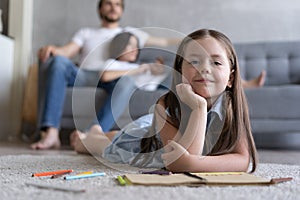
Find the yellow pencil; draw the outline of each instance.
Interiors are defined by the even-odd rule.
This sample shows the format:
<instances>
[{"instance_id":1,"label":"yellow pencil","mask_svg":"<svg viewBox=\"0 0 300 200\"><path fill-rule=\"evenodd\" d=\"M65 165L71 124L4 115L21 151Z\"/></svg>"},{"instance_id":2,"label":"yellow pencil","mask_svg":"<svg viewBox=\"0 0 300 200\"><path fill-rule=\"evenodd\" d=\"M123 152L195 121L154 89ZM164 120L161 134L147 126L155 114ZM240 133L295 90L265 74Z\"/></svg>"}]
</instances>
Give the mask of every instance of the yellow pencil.
<instances>
[{"instance_id":1,"label":"yellow pencil","mask_svg":"<svg viewBox=\"0 0 300 200\"><path fill-rule=\"evenodd\" d=\"M84 171L86 172L82 172L75 175L78 175L91 174L94 172L92 171Z\"/></svg>"}]
</instances>

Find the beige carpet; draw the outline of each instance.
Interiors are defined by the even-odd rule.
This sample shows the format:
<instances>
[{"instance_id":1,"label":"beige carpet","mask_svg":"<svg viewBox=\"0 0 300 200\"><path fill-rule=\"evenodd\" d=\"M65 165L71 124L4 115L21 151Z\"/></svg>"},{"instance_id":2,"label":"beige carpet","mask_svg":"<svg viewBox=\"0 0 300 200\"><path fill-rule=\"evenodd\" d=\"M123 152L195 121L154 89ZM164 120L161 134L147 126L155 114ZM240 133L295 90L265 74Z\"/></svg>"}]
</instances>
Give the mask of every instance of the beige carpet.
<instances>
[{"instance_id":1,"label":"beige carpet","mask_svg":"<svg viewBox=\"0 0 300 200\"><path fill-rule=\"evenodd\" d=\"M10 200L15 199L21 200L38 199L53 199L57 200L61 199L68 200L84 199L111 200L136 199L162 199L166 200L185 199L222 199L220 200L233 199L299 199L300 189L300 166L294 165L266 164L260 164L256 173L254 174L268 178L277 177L294 177L293 181L270 186L227 186L223 187L215 186L187 187L188 186L170 187L155 187L133 186L119 186L115 180L116 176L129 172L135 172L137 169L127 167L117 171L115 167L111 168L104 165L92 157L83 155L73 155L20 155L0 156L0 170L1 182L0 199ZM103 177L66 181L61 178L56 179L31 177L33 172L50 171L60 169L68 169L70 168L77 172L92 170L96 172L103 171L108 174ZM27 185L26 183L31 183L46 184L61 187L82 188L87 191L83 193L68 192L46 189L42 189Z\"/></svg>"}]
</instances>

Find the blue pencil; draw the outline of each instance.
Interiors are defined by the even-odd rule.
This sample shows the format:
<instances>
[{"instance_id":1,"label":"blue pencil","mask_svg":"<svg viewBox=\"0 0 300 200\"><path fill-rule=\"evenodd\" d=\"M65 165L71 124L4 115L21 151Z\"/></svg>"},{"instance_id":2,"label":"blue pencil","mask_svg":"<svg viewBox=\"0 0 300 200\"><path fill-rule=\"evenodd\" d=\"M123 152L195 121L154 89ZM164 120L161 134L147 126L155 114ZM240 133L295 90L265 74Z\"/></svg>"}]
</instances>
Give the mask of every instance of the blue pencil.
<instances>
[{"instance_id":1,"label":"blue pencil","mask_svg":"<svg viewBox=\"0 0 300 200\"><path fill-rule=\"evenodd\" d=\"M64 179L67 180L71 180L85 178L90 178L99 176L103 176L106 174L103 172L98 172L100 173L85 174L79 175L69 176L65 176Z\"/></svg>"}]
</instances>

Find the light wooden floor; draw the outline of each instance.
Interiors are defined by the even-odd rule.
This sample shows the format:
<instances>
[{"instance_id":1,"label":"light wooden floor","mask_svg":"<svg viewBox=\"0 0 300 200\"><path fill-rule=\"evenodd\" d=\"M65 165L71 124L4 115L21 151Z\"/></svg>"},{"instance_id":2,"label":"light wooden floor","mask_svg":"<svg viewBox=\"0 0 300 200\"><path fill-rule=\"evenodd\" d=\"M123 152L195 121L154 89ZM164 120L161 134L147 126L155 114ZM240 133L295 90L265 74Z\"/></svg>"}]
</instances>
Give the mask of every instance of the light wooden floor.
<instances>
[{"instance_id":1,"label":"light wooden floor","mask_svg":"<svg viewBox=\"0 0 300 200\"><path fill-rule=\"evenodd\" d=\"M18 142L6 142L0 141L0 156L3 155L14 155L23 154L44 155L48 155L69 154L75 154L75 152L68 146L64 146L59 150L32 150L29 148L29 144ZM259 157L259 161L262 163L268 163L287 164L291 164L300 165L300 150L275 150L259 149L258 151Z\"/></svg>"}]
</instances>

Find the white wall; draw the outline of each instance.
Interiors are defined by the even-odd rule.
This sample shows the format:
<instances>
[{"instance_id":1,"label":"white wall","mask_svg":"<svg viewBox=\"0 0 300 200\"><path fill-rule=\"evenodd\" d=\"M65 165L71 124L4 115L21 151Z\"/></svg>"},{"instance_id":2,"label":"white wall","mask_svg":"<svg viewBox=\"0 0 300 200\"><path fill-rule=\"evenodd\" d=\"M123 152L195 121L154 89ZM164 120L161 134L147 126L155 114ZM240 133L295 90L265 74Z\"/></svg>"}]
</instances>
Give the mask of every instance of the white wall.
<instances>
[{"instance_id":1,"label":"white wall","mask_svg":"<svg viewBox=\"0 0 300 200\"><path fill-rule=\"evenodd\" d=\"M33 0L9 0L9 9L8 13L9 17L8 32L9 37L0 36L0 58L1 62L0 66L1 72L0 74L1 78L0 97L1 101L0 110L0 125L1 129L0 134L0 140L13 140L18 139L21 126L21 115L24 84L29 66L32 62L32 44L35 43L32 39L33 5Z\"/></svg>"},{"instance_id":2,"label":"white wall","mask_svg":"<svg viewBox=\"0 0 300 200\"><path fill-rule=\"evenodd\" d=\"M0 78L1 82L0 87L0 128L1 126L0 133L0 140L7 139L8 137L11 133L12 120L11 115L12 106L11 101L11 94L13 75L13 62L14 44L13 40L1 34L0 35L0 53L1 57L0 68Z\"/></svg>"},{"instance_id":3,"label":"white wall","mask_svg":"<svg viewBox=\"0 0 300 200\"><path fill-rule=\"evenodd\" d=\"M254 0L250 1L246 0L149 0L125 0L125 12L122 20L122 24L137 27L157 27L171 29L186 34L194 30L201 28L213 28L222 31L230 37L233 42L248 42L268 40L268 41L279 40L300 40L300 28L299 24L300 14L300 1L296 0ZM83 26L98 25L99 21L96 12L96 7L98 0L38 0L34 2L34 27L33 32L34 38L33 45L34 53L41 46L49 43L62 44L67 42L77 29ZM160 35L166 36L170 35L168 31L161 32L151 29L149 32Z\"/></svg>"},{"instance_id":4,"label":"white wall","mask_svg":"<svg viewBox=\"0 0 300 200\"><path fill-rule=\"evenodd\" d=\"M225 0L153 0L149 1L145 0L129 0L123 21L127 24L131 23L139 27L142 26L155 26L173 29L177 30L181 32L188 33L196 29L203 28L212 28L220 30L227 34L234 42L245 42L267 40L300 40L300 28L299 24L300 14L300 1L296 0L287 0L285 1L277 0Z\"/></svg>"}]
</instances>

